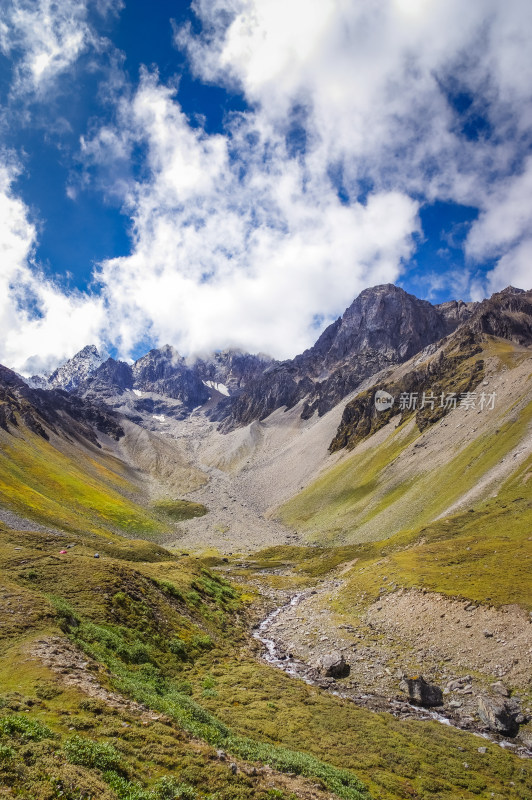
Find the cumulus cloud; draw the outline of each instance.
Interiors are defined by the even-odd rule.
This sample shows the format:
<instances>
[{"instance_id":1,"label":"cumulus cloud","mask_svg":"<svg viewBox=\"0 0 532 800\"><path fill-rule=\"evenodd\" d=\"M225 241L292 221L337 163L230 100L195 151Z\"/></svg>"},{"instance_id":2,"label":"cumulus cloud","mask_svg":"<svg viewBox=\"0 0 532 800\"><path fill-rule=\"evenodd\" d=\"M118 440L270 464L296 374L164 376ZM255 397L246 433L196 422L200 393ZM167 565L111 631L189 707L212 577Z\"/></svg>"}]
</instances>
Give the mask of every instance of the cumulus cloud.
<instances>
[{"instance_id":1,"label":"cumulus cloud","mask_svg":"<svg viewBox=\"0 0 532 800\"><path fill-rule=\"evenodd\" d=\"M340 160L354 192L359 181L421 193L426 199L440 198L476 204L483 200L489 181L508 170L522 145L515 131L529 135L532 65L528 56L527 39L532 32L531 6L524 0L511 0L502 7L498 0L473 0L465 5L461 0L381 0L375 3L346 3L341 0L231 0L196 0L193 5L204 29L198 36L185 27L176 32L176 43L186 50L196 73L206 80L241 86L247 97L273 125L284 126L294 103L307 102L315 140L322 142L315 155L330 161ZM494 137L477 136L469 139L460 131L461 121L451 101L457 95L471 98L471 114L494 128Z\"/></svg>"},{"instance_id":2,"label":"cumulus cloud","mask_svg":"<svg viewBox=\"0 0 532 800\"><path fill-rule=\"evenodd\" d=\"M78 293L67 295L39 272L33 262L33 253L36 241L36 228L24 203L14 194L12 186L19 170L12 159L7 159L0 169L0 309L2 336L0 340L0 362L26 373L45 371L73 353L72 348L79 349L88 341L98 339L103 323L103 304L101 299Z\"/></svg>"},{"instance_id":3,"label":"cumulus cloud","mask_svg":"<svg viewBox=\"0 0 532 800\"><path fill-rule=\"evenodd\" d=\"M80 338L70 337L70 352L90 340L105 341L127 357L140 341L170 342L186 353L234 344L287 357L309 345L317 337L316 318L326 324L365 286L400 279L415 248L421 203L441 200L467 204L480 210L465 244L470 267L460 274L451 268L446 280L476 295L509 282L527 284L532 166L526 156L532 143L532 63L528 54L532 31L532 5L526 0L418 0L192 0L200 26L174 27L175 44L186 56L196 78L243 93L249 110L227 118L224 132L209 134L185 117L176 87L163 84L155 71L143 71L137 86L128 85L117 68L105 86L106 99L114 105L113 122L94 122L79 144L85 180L121 203L131 220L131 254L97 265L98 295L67 295L38 275L31 261L36 236L25 209L8 188L3 196L9 211L4 233L11 248L11 260L30 288L19 295L9 324L26 326L8 352L17 364L43 346L45 326L49 325L46 352L62 348L51 319L61 302L63 317L75 319ZM18 53L15 72L19 91L44 92L52 77L71 66L96 38L88 23L87 2L10 0L9 28L0 28L3 52ZM486 259L498 260L486 283L478 278L474 269ZM121 3L99 0L101 10L118 9ZM443 283L436 274L428 277L435 291ZM141 153L140 171L130 167ZM70 186L71 196L84 187Z\"/></svg>"},{"instance_id":4,"label":"cumulus cloud","mask_svg":"<svg viewBox=\"0 0 532 800\"><path fill-rule=\"evenodd\" d=\"M120 144L107 129L84 145L94 158L104 160L140 140L147 148L148 179L132 183L123 197L134 223L133 254L101 264L98 275L114 321L109 334L125 353L148 328L157 342L171 341L186 353L235 344L288 357L309 344L316 333L312 323L317 314L333 315L346 304L346 300L370 283L397 280L401 262L412 250L412 233L417 230L417 203L399 192L375 192L365 204L343 205L326 171L309 170L305 164L287 156L286 143L252 114L238 118L229 136L207 135L200 129L192 129L175 98L175 91L160 84L156 75L145 73L134 99L123 102L117 127L121 132Z\"/></svg>"},{"instance_id":5,"label":"cumulus cloud","mask_svg":"<svg viewBox=\"0 0 532 800\"><path fill-rule=\"evenodd\" d=\"M532 288L532 239L530 235L532 228L532 209L530 201L532 194L532 157L527 157L522 172L496 184L487 199L480 217L473 226L466 241L466 252L471 260L479 262L483 259L497 259L496 267L488 273L488 286L491 291L497 291L510 284L523 288Z\"/></svg>"},{"instance_id":6,"label":"cumulus cloud","mask_svg":"<svg viewBox=\"0 0 532 800\"><path fill-rule=\"evenodd\" d=\"M100 15L117 14L123 6L122 0L38 0L5 0L3 11L4 19L0 26L0 49L6 57L13 56L15 65L11 89L12 95L36 94L42 96L51 86L56 78L73 66L83 52L92 47L98 49L99 41L88 21L89 8L92 4Z\"/></svg>"}]
</instances>

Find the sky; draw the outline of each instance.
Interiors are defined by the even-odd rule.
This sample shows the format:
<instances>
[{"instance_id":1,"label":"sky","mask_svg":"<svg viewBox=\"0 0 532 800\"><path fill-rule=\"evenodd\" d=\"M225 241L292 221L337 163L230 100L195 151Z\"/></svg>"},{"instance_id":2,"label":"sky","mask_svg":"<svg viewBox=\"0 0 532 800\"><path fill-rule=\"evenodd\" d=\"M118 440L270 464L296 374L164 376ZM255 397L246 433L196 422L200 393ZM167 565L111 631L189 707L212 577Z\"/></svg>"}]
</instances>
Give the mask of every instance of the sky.
<instances>
[{"instance_id":1,"label":"sky","mask_svg":"<svg viewBox=\"0 0 532 800\"><path fill-rule=\"evenodd\" d=\"M168 342L186 356L232 347L288 358L307 348L365 287L390 282L434 303L451 299L478 300L509 285L532 289L532 2L525 0L255 0L0 0L0 362L26 375L49 371L90 342L117 358L132 359Z\"/></svg>"}]
</instances>

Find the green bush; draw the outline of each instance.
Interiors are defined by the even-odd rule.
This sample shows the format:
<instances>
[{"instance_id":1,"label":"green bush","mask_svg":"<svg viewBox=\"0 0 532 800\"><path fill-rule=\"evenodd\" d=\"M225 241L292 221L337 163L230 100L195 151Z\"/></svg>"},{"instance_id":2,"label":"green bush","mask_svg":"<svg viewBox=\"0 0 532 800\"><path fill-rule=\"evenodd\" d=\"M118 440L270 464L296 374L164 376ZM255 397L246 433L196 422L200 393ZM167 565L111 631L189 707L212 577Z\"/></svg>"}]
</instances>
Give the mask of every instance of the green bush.
<instances>
[{"instance_id":1,"label":"green bush","mask_svg":"<svg viewBox=\"0 0 532 800\"><path fill-rule=\"evenodd\" d=\"M195 648L202 650L210 650L214 647L214 643L210 636L206 635L197 635L191 638L190 644Z\"/></svg>"},{"instance_id":2,"label":"green bush","mask_svg":"<svg viewBox=\"0 0 532 800\"><path fill-rule=\"evenodd\" d=\"M131 782L113 771L106 771L103 776L104 780L116 794L119 800L197 800L197 795L194 789L186 784L178 783L175 778L169 776L165 776L158 780L152 789L146 789L137 784Z\"/></svg>"},{"instance_id":3,"label":"green bush","mask_svg":"<svg viewBox=\"0 0 532 800\"><path fill-rule=\"evenodd\" d=\"M181 638L175 637L169 642L169 650L175 655L182 660L185 660L187 657L187 650L185 642Z\"/></svg>"},{"instance_id":4,"label":"green bush","mask_svg":"<svg viewBox=\"0 0 532 800\"><path fill-rule=\"evenodd\" d=\"M190 786L186 784L178 783L173 777L165 776L156 783L154 790L154 799L159 800L197 800L197 795L194 789Z\"/></svg>"},{"instance_id":5,"label":"green bush","mask_svg":"<svg viewBox=\"0 0 532 800\"><path fill-rule=\"evenodd\" d=\"M15 756L15 752L12 748L8 746L0 745L0 763L2 763L11 760Z\"/></svg>"},{"instance_id":6,"label":"green bush","mask_svg":"<svg viewBox=\"0 0 532 800\"><path fill-rule=\"evenodd\" d=\"M164 592L169 595L179 600L184 601L184 597L183 593L179 590L170 582L163 580L155 581L157 586Z\"/></svg>"},{"instance_id":7,"label":"green bush","mask_svg":"<svg viewBox=\"0 0 532 800\"><path fill-rule=\"evenodd\" d=\"M62 598L53 596L49 596L48 598L54 606L61 630L66 633L70 632L73 628L77 628L80 623L79 617L69 603Z\"/></svg>"},{"instance_id":8,"label":"green bush","mask_svg":"<svg viewBox=\"0 0 532 800\"><path fill-rule=\"evenodd\" d=\"M120 755L111 744L98 742L76 735L65 742L64 749L67 759L70 763L91 768L95 768L103 771L108 770L116 770L120 768Z\"/></svg>"},{"instance_id":9,"label":"green bush","mask_svg":"<svg viewBox=\"0 0 532 800\"><path fill-rule=\"evenodd\" d=\"M119 775L114 771L107 771L102 775L105 781L116 794L119 800L154 800L154 796L152 792L143 788L137 784L130 783L130 781Z\"/></svg>"},{"instance_id":10,"label":"green bush","mask_svg":"<svg viewBox=\"0 0 532 800\"><path fill-rule=\"evenodd\" d=\"M17 714L0 720L0 733L9 736L14 736L23 741L40 741L47 738L53 738L54 734L50 729L38 721L21 714Z\"/></svg>"},{"instance_id":11,"label":"green bush","mask_svg":"<svg viewBox=\"0 0 532 800\"><path fill-rule=\"evenodd\" d=\"M38 698L44 700L50 700L62 694L63 690L51 683L37 685L35 693Z\"/></svg>"}]
</instances>

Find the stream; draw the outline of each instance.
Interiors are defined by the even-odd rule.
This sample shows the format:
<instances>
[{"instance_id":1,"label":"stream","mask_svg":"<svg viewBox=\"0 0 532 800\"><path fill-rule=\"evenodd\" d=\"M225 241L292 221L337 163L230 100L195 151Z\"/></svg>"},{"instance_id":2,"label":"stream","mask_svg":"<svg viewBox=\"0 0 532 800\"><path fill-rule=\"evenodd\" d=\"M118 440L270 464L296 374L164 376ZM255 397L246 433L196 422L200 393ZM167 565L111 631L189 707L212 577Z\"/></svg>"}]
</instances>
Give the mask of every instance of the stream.
<instances>
[{"instance_id":1,"label":"stream","mask_svg":"<svg viewBox=\"0 0 532 800\"><path fill-rule=\"evenodd\" d=\"M336 696L350 701L373 712L385 712L404 719L432 720L460 730L466 730L481 738L492 742L525 758L532 758L532 750L495 734L490 734L478 731L443 713L413 705L406 700L397 699L371 694L366 694L347 689L333 679L320 677L315 668L283 651L274 638L271 637L270 629L274 620L285 611L298 605L310 595L311 591L307 590L294 595L288 602L276 608L262 620L252 633L253 637L263 645L263 659L272 666L281 670L291 677L302 680L308 684L325 690Z\"/></svg>"}]
</instances>

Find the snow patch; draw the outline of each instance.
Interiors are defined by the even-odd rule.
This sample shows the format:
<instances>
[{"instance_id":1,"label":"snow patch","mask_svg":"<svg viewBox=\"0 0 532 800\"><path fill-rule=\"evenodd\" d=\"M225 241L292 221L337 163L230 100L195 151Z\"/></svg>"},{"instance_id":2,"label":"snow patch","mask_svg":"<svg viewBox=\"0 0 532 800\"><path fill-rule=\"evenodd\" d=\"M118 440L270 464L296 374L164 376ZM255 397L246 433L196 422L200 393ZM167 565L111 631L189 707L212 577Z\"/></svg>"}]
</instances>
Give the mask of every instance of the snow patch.
<instances>
[{"instance_id":1,"label":"snow patch","mask_svg":"<svg viewBox=\"0 0 532 800\"><path fill-rule=\"evenodd\" d=\"M134 389L132 390L135 395L142 398L143 392L137 389Z\"/></svg>"},{"instance_id":2,"label":"snow patch","mask_svg":"<svg viewBox=\"0 0 532 800\"><path fill-rule=\"evenodd\" d=\"M155 419L158 420L160 422L164 422L165 420L165 415L161 415L163 414L159 415L152 415L154 420Z\"/></svg>"},{"instance_id":3,"label":"snow patch","mask_svg":"<svg viewBox=\"0 0 532 800\"><path fill-rule=\"evenodd\" d=\"M203 381L203 384L208 387L214 389L220 393L226 396L230 395L228 388L222 383L218 383L213 381Z\"/></svg>"}]
</instances>

